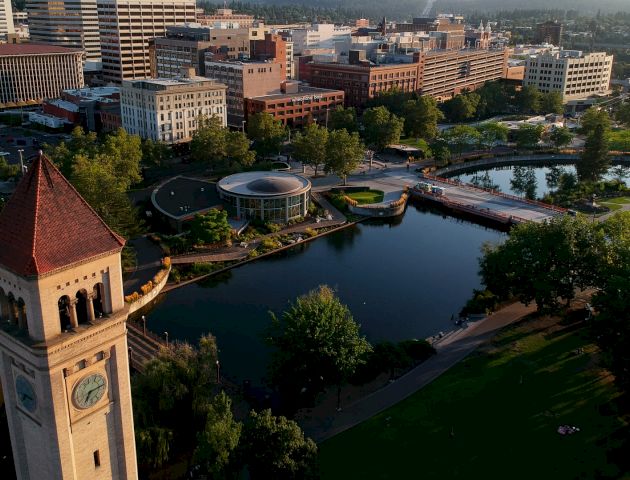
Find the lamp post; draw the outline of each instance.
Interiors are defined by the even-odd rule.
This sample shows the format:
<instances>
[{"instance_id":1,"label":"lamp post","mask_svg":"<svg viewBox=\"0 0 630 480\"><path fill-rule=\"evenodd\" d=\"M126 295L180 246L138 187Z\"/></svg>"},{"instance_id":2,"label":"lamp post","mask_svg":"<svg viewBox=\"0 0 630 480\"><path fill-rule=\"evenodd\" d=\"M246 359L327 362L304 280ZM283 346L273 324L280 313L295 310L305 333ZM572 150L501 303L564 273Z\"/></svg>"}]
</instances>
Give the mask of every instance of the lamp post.
<instances>
[{"instance_id":1,"label":"lamp post","mask_svg":"<svg viewBox=\"0 0 630 480\"><path fill-rule=\"evenodd\" d=\"M18 149L19 156L20 162L20 171L21 175L24 175L24 171L23 154L24 150L22 149Z\"/></svg>"},{"instance_id":2,"label":"lamp post","mask_svg":"<svg viewBox=\"0 0 630 480\"><path fill-rule=\"evenodd\" d=\"M164 334L165 335L166 347L169 347L169 335L167 331L165 331Z\"/></svg>"},{"instance_id":3,"label":"lamp post","mask_svg":"<svg viewBox=\"0 0 630 480\"><path fill-rule=\"evenodd\" d=\"M221 383L220 382L220 364L219 360L216 360L217 379L217 384Z\"/></svg>"},{"instance_id":4,"label":"lamp post","mask_svg":"<svg viewBox=\"0 0 630 480\"><path fill-rule=\"evenodd\" d=\"M241 123L242 125L242 133L245 133L245 127L246 121L244 120L243 119Z\"/></svg>"},{"instance_id":5,"label":"lamp post","mask_svg":"<svg viewBox=\"0 0 630 480\"><path fill-rule=\"evenodd\" d=\"M143 325L143 336L146 337L146 318L143 314L141 318L142 319Z\"/></svg>"}]
</instances>

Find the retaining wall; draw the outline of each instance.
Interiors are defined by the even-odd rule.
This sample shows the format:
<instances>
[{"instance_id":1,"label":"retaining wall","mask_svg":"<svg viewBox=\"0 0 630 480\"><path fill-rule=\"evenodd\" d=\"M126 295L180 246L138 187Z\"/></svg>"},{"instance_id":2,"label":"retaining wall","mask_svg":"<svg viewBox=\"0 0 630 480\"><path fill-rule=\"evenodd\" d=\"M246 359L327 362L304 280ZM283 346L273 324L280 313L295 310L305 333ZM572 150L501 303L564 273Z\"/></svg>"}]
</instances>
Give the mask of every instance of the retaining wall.
<instances>
[{"instance_id":1,"label":"retaining wall","mask_svg":"<svg viewBox=\"0 0 630 480\"><path fill-rule=\"evenodd\" d=\"M164 277L151 291L146 294L141 296L138 300L133 302L129 304L129 314L133 313L138 310L145 306L158 296L167 283L170 273L172 265L168 267L168 271Z\"/></svg>"}]
</instances>

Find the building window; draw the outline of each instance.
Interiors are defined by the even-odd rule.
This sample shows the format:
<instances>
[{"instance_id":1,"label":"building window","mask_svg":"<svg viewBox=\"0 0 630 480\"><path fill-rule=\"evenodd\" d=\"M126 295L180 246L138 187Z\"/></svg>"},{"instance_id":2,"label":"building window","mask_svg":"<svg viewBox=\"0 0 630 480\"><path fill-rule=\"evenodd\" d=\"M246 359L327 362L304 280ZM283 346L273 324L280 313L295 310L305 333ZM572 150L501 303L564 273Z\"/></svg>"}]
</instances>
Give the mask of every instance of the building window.
<instances>
[{"instance_id":1,"label":"building window","mask_svg":"<svg viewBox=\"0 0 630 480\"><path fill-rule=\"evenodd\" d=\"M97 450L93 452L94 465L96 469L97 468L100 467L100 454L99 450Z\"/></svg>"}]
</instances>

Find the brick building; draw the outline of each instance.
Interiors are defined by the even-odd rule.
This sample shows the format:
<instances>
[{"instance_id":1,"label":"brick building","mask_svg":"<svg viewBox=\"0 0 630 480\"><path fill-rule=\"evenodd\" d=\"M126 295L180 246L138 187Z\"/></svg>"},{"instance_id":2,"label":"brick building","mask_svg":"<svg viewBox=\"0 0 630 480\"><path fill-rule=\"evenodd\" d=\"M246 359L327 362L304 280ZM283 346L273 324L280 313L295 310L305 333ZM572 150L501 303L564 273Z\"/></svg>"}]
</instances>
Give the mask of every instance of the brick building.
<instances>
[{"instance_id":1,"label":"brick building","mask_svg":"<svg viewBox=\"0 0 630 480\"><path fill-rule=\"evenodd\" d=\"M340 90L334 90L311 87L295 81L284 81L279 91L266 95L245 99L245 109L246 117L262 112L271 114L274 118L291 127L299 127L316 120L320 125L326 125L329 112L344 104L344 92Z\"/></svg>"}]
</instances>

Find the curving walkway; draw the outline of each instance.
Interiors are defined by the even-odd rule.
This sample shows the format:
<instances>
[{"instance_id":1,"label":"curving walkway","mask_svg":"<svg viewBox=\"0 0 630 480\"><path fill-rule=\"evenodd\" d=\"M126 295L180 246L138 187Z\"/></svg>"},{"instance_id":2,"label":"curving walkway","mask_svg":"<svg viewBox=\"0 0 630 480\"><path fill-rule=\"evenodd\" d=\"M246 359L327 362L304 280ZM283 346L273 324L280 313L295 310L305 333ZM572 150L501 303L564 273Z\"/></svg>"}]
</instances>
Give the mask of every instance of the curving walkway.
<instances>
[{"instance_id":1,"label":"curving walkway","mask_svg":"<svg viewBox=\"0 0 630 480\"><path fill-rule=\"evenodd\" d=\"M324 417L311 417L303 419L300 423L305 433L319 443L353 427L403 400L431 382L467 356L502 328L518 321L536 310L535 305L526 306L520 303L514 303L477 322L446 337L435 346L438 353L403 376L379 390L351 404L345 406L341 412L336 412Z\"/></svg>"}]
</instances>

